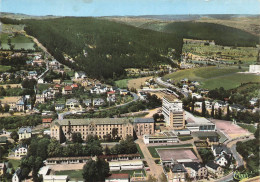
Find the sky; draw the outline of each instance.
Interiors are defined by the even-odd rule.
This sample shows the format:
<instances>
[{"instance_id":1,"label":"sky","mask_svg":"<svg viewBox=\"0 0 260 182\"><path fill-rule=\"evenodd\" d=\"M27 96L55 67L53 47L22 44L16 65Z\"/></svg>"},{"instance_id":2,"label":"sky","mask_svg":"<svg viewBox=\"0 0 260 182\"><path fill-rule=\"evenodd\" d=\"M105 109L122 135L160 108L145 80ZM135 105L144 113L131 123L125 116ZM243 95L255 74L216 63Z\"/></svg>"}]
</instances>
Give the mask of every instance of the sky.
<instances>
[{"instance_id":1,"label":"sky","mask_svg":"<svg viewBox=\"0 0 260 182\"><path fill-rule=\"evenodd\" d=\"M129 15L133 16L144 15L167 15L190 14L260 14L260 0L0 0L0 12L18 13L41 16L46 15L69 16L125 16Z\"/></svg>"}]
</instances>

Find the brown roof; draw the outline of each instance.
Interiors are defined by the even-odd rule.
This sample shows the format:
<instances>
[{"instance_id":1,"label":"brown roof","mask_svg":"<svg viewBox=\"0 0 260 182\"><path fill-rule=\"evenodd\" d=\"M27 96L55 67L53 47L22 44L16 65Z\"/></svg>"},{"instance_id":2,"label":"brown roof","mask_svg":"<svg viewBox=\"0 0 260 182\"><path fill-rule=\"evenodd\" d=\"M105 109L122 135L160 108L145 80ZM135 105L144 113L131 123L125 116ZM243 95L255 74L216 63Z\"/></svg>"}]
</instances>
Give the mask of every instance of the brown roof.
<instances>
[{"instance_id":1,"label":"brown roof","mask_svg":"<svg viewBox=\"0 0 260 182\"><path fill-rule=\"evenodd\" d=\"M164 95L164 98L168 100L169 101L174 101L179 100L173 95Z\"/></svg>"},{"instance_id":2,"label":"brown roof","mask_svg":"<svg viewBox=\"0 0 260 182\"><path fill-rule=\"evenodd\" d=\"M107 178L105 179L129 179L129 174L125 173L121 173L123 174L113 174Z\"/></svg>"},{"instance_id":3,"label":"brown roof","mask_svg":"<svg viewBox=\"0 0 260 182\"><path fill-rule=\"evenodd\" d=\"M44 123L52 123L50 122L54 119L50 118L43 118L42 121Z\"/></svg>"},{"instance_id":4,"label":"brown roof","mask_svg":"<svg viewBox=\"0 0 260 182\"><path fill-rule=\"evenodd\" d=\"M64 89L65 90L71 91L72 89L72 87L70 86L65 86Z\"/></svg>"}]
</instances>

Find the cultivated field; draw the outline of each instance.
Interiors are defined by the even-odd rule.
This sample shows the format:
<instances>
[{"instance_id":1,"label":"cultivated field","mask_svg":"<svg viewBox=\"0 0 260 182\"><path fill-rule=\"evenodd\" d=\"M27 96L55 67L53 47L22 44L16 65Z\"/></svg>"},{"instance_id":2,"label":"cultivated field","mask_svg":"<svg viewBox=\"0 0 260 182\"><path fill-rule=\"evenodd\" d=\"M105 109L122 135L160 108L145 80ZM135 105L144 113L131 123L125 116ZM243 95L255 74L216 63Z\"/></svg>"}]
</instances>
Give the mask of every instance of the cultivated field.
<instances>
[{"instance_id":1,"label":"cultivated field","mask_svg":"<svg viewBox=\"0 0 260 182\"><path fill-rule=\"evenodd\" d=\"M241 72L246 71L249 69L247 68L238 69L238 67L234 66L231 66L227 67L206 67L187 70L183 70L175 72L176 73L169 74L164 77L166 79L171 79L176 82L178 82L183 79L187 78L192 81L199 81L201 85L199 86L206 89L213 89L221 87L223 87L226 89L230 89L238 87L241 83L254 82L260 82L260 78L258 75L246 74L241 74L237 72Z\"/></svg>"},{"instance_id":2,"label":"cultivated field","mask_svg":"<svg viewBox=\"0 0 260 182\"><path fill-rule=\"evenodd\" d=\"M2 48L9 51L10 47L8 44L8 40L11 40L11 45L15 46L14 47L14 50L18 50L23 49L27 50L30 49L34 50L34 42L29 38L21 34L13 35L14 34L1 33L1 38L0 36L1 43L0 48Z\"/></svg>"},{"instance_id":3,"label":"cultivated field","mask_svg":"<svg viewBox=\"0 0 260 182\"><path fill-rule=\"evenodd\" d=\"M145 77L134 79L128 80L128 88L131 88L140 89L142 84L143 86L145 82L148 78L149 79L153 77L151 76L147 77Z\"/></svg>"}]
</instances>

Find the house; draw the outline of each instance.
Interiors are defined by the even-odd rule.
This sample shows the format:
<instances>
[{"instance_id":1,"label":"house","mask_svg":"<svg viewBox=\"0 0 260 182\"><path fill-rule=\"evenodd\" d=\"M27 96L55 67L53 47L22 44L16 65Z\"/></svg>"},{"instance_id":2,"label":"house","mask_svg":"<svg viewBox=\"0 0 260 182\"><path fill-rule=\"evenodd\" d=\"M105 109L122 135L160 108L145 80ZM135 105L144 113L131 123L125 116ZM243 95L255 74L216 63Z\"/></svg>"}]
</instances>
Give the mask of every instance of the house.
<instances>
[{"instance_id":1,"label":"house","mask_svg":"<svg viewBox=\"0 0 260 182\"><path fill-rule=\"evenodd\" d=\"M145 92L138 92L138 95L141 100L146 100L147 96Z\"/></svg>"},{"instance_id":2,"label":"house","mask_svg":"<svg viewBox=\"0 0 260 182\"><path fill-rule=\"evenodd\" d=\"M222 108L226 106L226 103L223 101L216 101L214 105L214 109L217 109Z\"/></svg>"},{"instance_id":3,"label":"house","mask_svg":"<svg viewBox=\"0 0 260 182\"><path fill-rule=\"evenodd\" d=\"M213 174L217 175L221 174L223 170L220 166L221 165L219 165L215 163L213 162L215 161L210 161L206 164L206 168L207 168L209 173L213 173Z\"/></svg>"},{"instance_id":4,"label":"house","mask_svg":"<svg viewBox=\"0 0 260 182\"><path fill-rule=\"evenodd\" d=\"M116 98L115 91L109 91L111 92L107 92L107 101L110 102L115 102L116 100Z\"/></svg>"},{"instance_id":5,"label":"house","mask_svg":"<svg viewBox=\"0 0 260 182\"><path fill-rule=\"evenodd\" d=\"M49 127L53 119L51 118L43 118L42 121L43 126L45 127Z\"/></svg>"},{"instance_id":6,"label":"house","mask_svg":"<svg viewBox=\"0 0 260 182\"><path fill-rule=\"evenodd\" d=\"M184 163L184 166L187 171L188 174L190 178L200 178L198 179L206 178L208 174L207 168L200 163L196 162L186 162L188 163Z\"/></svg>"},{"instance_id":7,"label":"house","mask_svg":"<svg viewBox=\"0 0 260 182\"><path fill-rule=\"evenodd\" d=\"M215 145L219 145L219 140L218 136L209 136L211 137L207 137L206 141L209 147L210 146Z\"/></svg>"},{"instance_id":8,"label":"house","mask_svg":"<svg viewBox=\"0 0 260 182\"><path fill-rule=\"evenodd\" d=\"M126 95L130 92L128 90L124 89L120 89L120 95Z\"/></svg>"},{"instance_id":9,"label":"house","mask_svg":"<svg viewBox=\"0 0 260 182\"><path fill-rule=\"evenodd\" d=\"M0 102L3 108L5 105L9 105L10 106L10 110L17 111L22 111L20 112L24 111L24 98L21 96L15 96L11 97L4 97L0 99Z\"/></svg>"},{"instance_id":10,"label":"house","mask_svg":"<svg viewBox=\"0 0 260 182\"><path fill-rule=\"evenodd\" d=\"M223 167L226 167L229 163L230 165L231 159L232 161L232 156L224 153L225 154L223 154L215 159L215 161L214 159L215 163Z\"/></svg>"},{"instance_id":11,"label":"house","mask_svg":"<svg viewBox=\"0 0 260 182\"><path fill-rule=\"evenodd\" d=\"M57 84L56 84L53 89L54 91L54 93L60 93L61 89L61 85Z\"/></svg>"},{"instance_id":12,"label":"house","mask_svg":"<svg viewBox=\"0 0 260 182\"><path fill-rule=\"evenodd\" d=\"M37 76L37 71L29 71L28 74L28 76L32 78L36 78Z\"/></svg>"},{"instance_id":13,"label":"house","mask_svg":"<svg viewBox=\"0 0 260 182\"><path fill-rule=\"evenodd\" d=\"M45 99L44 94L36 94L36 101L34 102L39 103L44 103L45 101Z\"/></svg>"},{"instance_id":14,"label":"house","mask_svg":"<svg viewBox=\"0 0 260 182\"><path fill-rule=\"evenodd\" d=\"M65 86L62 90L62 94L66 95L71 94L73 93L72 88L71 86Z\"/></svg>"},{"instance_id":15,"label":"house","mask_svg":"<svg viewBox=\"0 0 260 182\"><path fill-rule=\"evenodd\" d=\"M180 182L185 181L185 176L187 172L183 165L181 164L177 164L179 163L175 164L174 164L170 170L170 172L168 174L168 181L171 182Z\"/></svg>"},{"instance_id":16,"label":"house","mask_svg":"<svg viewBox=\"0 0 260 182\"><path fill-rule=\"evenodd\" d=\"M95 107L96 106L101 106L105 104L105 101L101 98L94 98L93 101L92 105Z\"/></svg>"},{"instance_id":17,"label":"house","mask_svg":"<svg viewBox=\"0 0 260 182\"><path fill-rule=\"evenodd\" d=\"M28 147L25 145L21 144L19 145L13 149L14 156L17 157L22 157L26 156L28 151Z\"/></svg>"},{"instance_id":18,"label":"house","mask_svg":"<svg viewBox=\"0 0 260 182\"><path fill-rule=\"evenodd\" d=\"M229 149L224 145L212 145L211 148L212 151L214 156L217 157L225 153L226 154L230 155L231 157L232 154L230 150L231 149Z\"/></svg>"},{"instance_id":19,"label":"house","mask_svg":"<svg viewBox=\"0 0 260 182\"><path fill-rule=\"evenodd\" d=\"M235 112L237 112L242 110L245 108L241 105L237 104L233 104L229 106L230 111Z\"/></svg>"},{"instance_id":20,"label":"house","mask_svg":"<svg viewBox=\"0 0 260 182\"><path fill-rule=\"evenodd\" d=\"M13 175L12 180L12 182L20 182L21 180L21 173L22 175L21 170L22 169L18 168Z\"/></svg>"},{"instance_id":21,"label":"house","mask_svg":"<svg viewBox=\"0 0 260 182\"><path fill-rule=\"evenodd\" d=\"M77 89L79 88L78 84L75 84L75 83L71 85L72 89L76 90Z\"/></svg>"},{"instance_id":22,"label":"house","mask_svg":"<svg viewBox=\"0 0 260 182\"><path fill-rule=\"evenodd\" d=\"M44 83L44 79L40 78L41 79L38 79L37 83L39 84L43 84Z\"/></svg>"},{"instance_id":23,"label":"house","mask_svg":"<svg viewBox=\"0 0 260 182\"><path fill-rule=\"evenodd\" d=\"M6 170L6 166L5 163L0 163L0 176L4 175Z\"/></svg>"},{"instance_id":24,"label":"house","mask_svg":"<svg viewBox=\"0 0 260 182\"><path fill-rule=\"evenodd\" d=\"M81 71L77 72L75 72L75 77L74 75L75 79L82 79L87 78L86 73Z\"/></svg>"},{"instance_id":25,"label":"house","mask_svg":"<svg viewBox=\"0 0 260 182\"><path fill-rule=\"evenodd\" d=\"M65 105L63 104L56 104L55 106L55 110L58 111L60 111L64 109L65 107Z\"/></svg>"},{"instance_id":26,"label":"house","mask_svg":"<svg viewBox=\"0 0 260 182\"><path fill-rule=\"evenodd\" d=\"M83 100L83 104L84 104L88 107L90 107L92 103L91 100L92 99L85 99L87 100Z\"/></svg>"},{"instance_id":27,"label":"house","mask_svg":"<svg viewBox=\"0 0 260 182\"><path fill-rule=\"evenodd\" d=\"M137 136L141 136L145 134L150 135L154 134L154 119L152 118L135 118L134 121L134 129L137 135Z\"/></svg>"},{"instance_id":28,"label":"house","mask_svg":"<svg viewBox=\"0 0 260 182\"><path fill-rule=\"evenodd\" d=\"M249 101L250 103L250 104L254 106L256 103L257 105L257 103L259 99L257 98L253 98Z\"/></svg>"},{"instance_id":29,"label":"house","mask_svg":"<svg viewBox=\"0 0 260 182\"><path fill-rule=\"evenodd\" d=\"M120 174L112 174L104 180L106 181L104 182L130 182L130 178L129 174L125 173L126 174L122 173Z\"/></svg>"},{"instance_id":30,"label":"house","mask_svg":"<svg viewBox=\"0 0 260 182\"><path fill-rule=\"evenodd\" d=\"M53 79L52 83L53 82L55 84L61 84L61 79Z\"/></svg>"},{"instance_id":31,"label":"house","mask_svg":"<svg viewBox=\"0 0 260 182\"><path fill-rule=\"evenodd\" d=\"M46 175L44 176L43 177L43 182L68 182L69 178L69 176L67 175Z\"/></svg>"},{"instance_id":32,"label":"house","mask_svg":"<svg viewBox=\"0 0 260 182\"><path fill-rule=\"evenodd\" d=\"M30 127L21 127L18 132L19 136L19 140L29 138L31 138L32 132Z\"/></svg>"},{"instance_id":33,"label":"house","mask_svg":"<svg viewBox=\"0 0 260 182\"><path fill-rule=\"evenodd\" d=\"M66 102L66 107L70 109L74 109L75 107L79 107L79 101L75 99L68 99Z\"/></svg>"},{"instance_id":34,"label":"house","mask_svg":"<svg viewBox=\"0 0 260 182\"><path fill-rule=\"evenodd\" d=\"M192 98L194 98L194 97L198 99L202 98L202 96L201 95L196 93L192 93Z\"/></svg>"}]
</instances>

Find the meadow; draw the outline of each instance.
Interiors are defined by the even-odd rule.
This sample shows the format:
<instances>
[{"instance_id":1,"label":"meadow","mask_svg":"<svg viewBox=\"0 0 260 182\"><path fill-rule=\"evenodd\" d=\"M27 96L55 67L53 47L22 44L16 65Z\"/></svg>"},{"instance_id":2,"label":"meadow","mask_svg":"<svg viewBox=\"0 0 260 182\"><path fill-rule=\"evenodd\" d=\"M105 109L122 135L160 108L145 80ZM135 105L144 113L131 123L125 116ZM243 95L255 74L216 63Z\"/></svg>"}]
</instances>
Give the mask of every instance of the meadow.
<instances>
[{"instance_id":1,"label":"meadow","mask_svg":"<svg viewBox=\"0 0 260 182\"><path fill-rule=\"evenodd\" d=\"M254 82L260 82L260 77L256 75L239 73L237 72L243 72L248 70L248 68L244 67L240 69L236 66L217 67L213 66L211 67L205 67L186 70L177 71L177 72L164 76L164 79L171 79L176 82L178 82L183 79L187 78L192 81L198 81L201 83L200 87L202 88L209 89L213 89L221 87L223 87L226 89L230 89L235 88L241 85L241 83Z\"/></svg>"},{"instance_id":2,"label":"meadow","mask_svg":"<svg viewBox=\"0 0 260 182\"><path fill-rule=\"evenodd\" d=\"M7 50L11 49L10 48L10 46L8 44L8 39L12 40L11 41L11 45L15 46L14 47L14 50L22 50L20 49L29 50L35 50L34 46L34 42L28 37L25 36L21 34L13 34L1 33L1 34L0 38L1 42L0 48Z\"/></svg>"},{"instance_id":3,"label":"meadow","mask_svg":"<svg viewBox=\"0 0 260 182\"><path fill-rule=\"evenodd\" d=\"M4 72L8 71L11 67L12 66L8 66L0 65L0 72Z\"/></svg>"}]
</instances>

